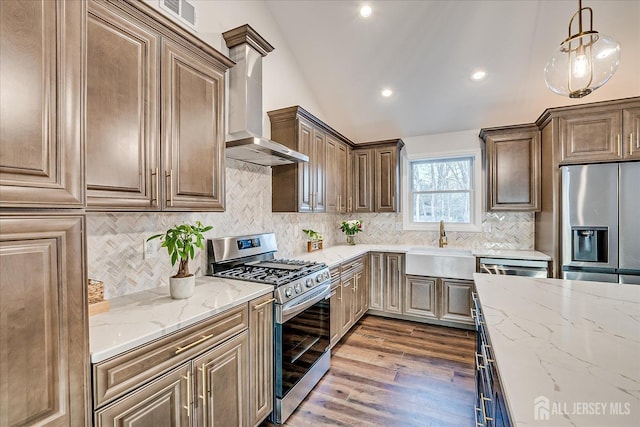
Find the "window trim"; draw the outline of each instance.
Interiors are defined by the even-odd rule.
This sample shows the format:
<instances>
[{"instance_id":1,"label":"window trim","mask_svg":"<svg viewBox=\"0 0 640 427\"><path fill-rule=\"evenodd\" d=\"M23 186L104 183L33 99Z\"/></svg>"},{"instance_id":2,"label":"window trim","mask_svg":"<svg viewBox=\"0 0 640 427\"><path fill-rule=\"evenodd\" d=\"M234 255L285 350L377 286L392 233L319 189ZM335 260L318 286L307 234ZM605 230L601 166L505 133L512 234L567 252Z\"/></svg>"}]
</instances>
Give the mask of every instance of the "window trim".
<instances>
[{"instance_id":1,"label":"window trim","mask_svg":"<svg viewBox=\"0 0 640 427\"><path fill-rule=\"evenodd\" d=\"M482 232L482 209L484 197L483 184L483 178L482 153L480 149L471 149L469 150L461 150L424 154L407 155L403 157L402 178L402 185L401 190L402 194L403 230L428 231L435 231L439 230L439 223L415 223L411 221L412 215L412 200L410 200L410 181L408 177L410 170L410 162L417 161L424 161L453 158L472 157L471 189L470 193L471 201L471 222L463 224L457 223L445 223L445 229L449 231Z\"/></svg>"}]
</instances>

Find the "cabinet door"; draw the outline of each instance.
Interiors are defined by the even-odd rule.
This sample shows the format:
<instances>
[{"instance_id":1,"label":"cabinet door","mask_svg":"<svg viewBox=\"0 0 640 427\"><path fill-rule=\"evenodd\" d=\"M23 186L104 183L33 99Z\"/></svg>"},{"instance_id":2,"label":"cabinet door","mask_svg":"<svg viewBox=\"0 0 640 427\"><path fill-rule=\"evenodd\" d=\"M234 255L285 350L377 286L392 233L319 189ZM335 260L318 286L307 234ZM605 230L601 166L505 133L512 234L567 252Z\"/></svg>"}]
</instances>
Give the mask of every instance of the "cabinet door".
<instances>
[{"instance_id":1,"label":"cabinet door","mask_svg":"<svg viewBox=\"0 0 640 427\"><path fill-rule=\"evenodd\" d=\"M540 139L538 131L488 136L486 142L488 179L487 210L494 211L540 211Z\"/></svg>"},{"instance_id":2,"label":"cabinet door","mask_svg":"<svg viewBox=\"0 0 640 427\"><path fill-rule=\"evenodd\" d=\"M274 349L273 332L273 301L272 294L271 293L250 302L249 322L250 340L250 370L249 374L250 384L249 390L250 400L250 416L249 425L256 426L262 422L273 410L273 369L274 365L273 356Z\"/></svg>"},{"instance_id":3,"label":"cabinet door","mask_svg":"<svg viewBox=\"0 0 640 427\"><path fill-rule=\"evenodd\" d=\"M623 110L623 158L628 159L640 159L640 108L635 108L633 109L627 109Z\"/></svg>"},{"instance_id":4,"label":"cabinet door","mask_svg":"<svg viewBox=\"0 0 640 427\"><path fill-rule=\"evenodd\" d=\"M354 150L347 146L347 153L346 192L346 212L349 213L353 212L354 207L353 206L354 182Z\"/></svg>"},{"instance_id":5,"label":"cabinet door","mask_svg":"<svg viewBox=\"0 0 640 427\"><path fill-rule=\"evenodd\" d=\"M439 314L437 308L436 298L437 290L437 279L433 278L408 276L407 275L405 283L404 302L403 313L410 315L428 318L437 318Z\"/></svg>"},{"instance_id":6,"label":"cabinet door","mask_svg":"<svg viewBox=\"0 0 640 427\"><path fill-rule=\"evenodd\" d=\"M186 427L191 425L190 421L192 410L191 396L193 396L192 372L190 363L186 363L147 385L142 387L111 405L101 410L96 412L95 419L96 427L110 427L114 426L127 427Z\"/></svg>"},{"instance_id":7,"label":"cabinet door","mask_svg":"<svg viewBox=\"0 0 640 427\"><path fill-rule=\"evenodd\" d=\"M224 185L225 170L224 165L223 103L224 97L224 70L217 68L194 53L164 38L162 44L162 136L163 180L166 184L163 200L163 210L194 210L223 211L225 202Z\"/></svg>"},{"instance_id":8,"label":"cabinet door","mask_svg":"<svg viewBox=\"0 0 640 427\"><path fill-rule=\"evenodd\" d=\"M0 98L0 202L3 207L83 207L85 198L82 139L83 109L84 20L86 3L78 1L48 1L16 0L12 1L0 1L0 86L2 94Z\"/></svg>"},{"instance_id":9,"label":"cabinet door","mask_svg":"<svg viewBox=\"0 0 640 427\"><path fill-rule=\"evenodd\" d=\"M354 150L354 169L353 173L354 179L354 212L360 213L373 212L373 190L374 170L373 153L371 149L365 149L361 150Z\"/></svg>"},{"instance_id":10,"label":"cabinet door","mask_svg":"<svg viewBox=\"0 0 640 427\"><path fill-rule=\"evenodd\" d=\"M216 347L204 355L194 359L193 364L195 371L195 393L194 398L196 410L197 425L202 427L209 426L221 427L234 426L249 426L248 413L248 379L247 375L248 337L249 332L245 331L234 338Z\"/></svg>"},{"instance_id":11,"label":"cabinet door","mask_svg":"<svg viewBox=\"0 0 640 427\"><path fill-rule=\"evenodd\" d=\"M339 155L339 143L332 138L327 136L326 141L326 212L334 213L339 211L340 180Z\"/></svg>"},{"instance_id":12,"label":"cabinet door","mask_svg":"<svg viewBox=\"0 0 640 427\"><path fill-rule=\"evenodd\" d=\"M158 64L158 35L133 20L123 17L106 6L91 1L87 24L87 141L86 145L87 179L87 205L96 209L159 208L158 197L159 178L158 174L159 158L158 88L160 76Z\"/></svg>"},{"instance_id":13,"label":"cabinet door","mask_svg":"<svg viewBox=\"0 0 640 427\"><path fill-rule=\"evenodd\" d=\"M579 114L571 117L559 117L559 130L561 153L561 163L595 162L621 159L621 125L622 115L619 109L615 111L604 111Z\"/></svg>"},{"instance_id":14,"label":"cabinet door","mask_svg":"<svg viewBox=\"0 0 640 427\"><path fill-rule=\"evenodd\" d=\"M339 341L342 336L342 287L339 280L334 284L332 285L330 297L330 347L332 347Z\"/></svg>"},{"instance_id":15,"label":"cabinet door","mask_svg":"<svg viewBox=\"0 0 640 427\"><path fill-rule=\"evenodd\" d=\"M401 300L401 289L403 283L402 276L402 254L384 254L385 259L384 290L384 311L392 313L402 313Z\"/></svg>"},{"instance_id":16,"label":"cabinet door","mask_svg":"<svg viewBox=\"0 0 640 427\"><path fill-rule=\"evenodd\" d=\"M89 411L90 379L88 368L88 345L86 277L84 267L83 229L84 218L79 216L56 217L51 215L44 217L0 217L0 323L0 367L2 387L0 387L0 426L31 425L60 426L85 426Z\"/></svg>"},{"instance_id":17,"label":"cabinet door","mask_svg":"<svg viewBox=\"0 0 640 427\"><path fill-rule=\"evenodd\" d=\"M355 293L354 310L354 322L361 318L367 310L368 306L368 301L367 282L365 278L364 270L360 270L355 273L354 278Z\"/></svg>"},{"instance_id":18,"label":"cabinet door","mask_svg":"<svg viewBox=\"0 0 640 427\"><path fill-rule=\"evenodd\" d=\"M353 275L342 279L342 298L341 335L344 335L350 328L353 324L355 293L355 277Z\"/></svg>"},{"instance_id":19,"label":"cabinet door","mask_svg":"<svg viewBox=\"0 0 640 427\"><path fill-rule=\"evenodd\" d=\"M369 288L369 308L376 310L384 310L383 302L384 304L383 281L384 277L383 273L384 265L384 255L381 253L370 253L370 265Z\"/></svg>"},{"instance_id":20,"label":"cabinet door","mask_svg":"<svg viewBox=\"0 0 640 427\"><path fill-rule=\"evenodd\" d=\"M348 177L351 170L348 166L349 154L349 147L345 144L339 142L337 156L337 170L336 174L337 178L338 208L339 213L347 213L348 195L347 187L349 182Z\"/></svg>"},{"instance_id":21,"label":"cabinet door","mask_svg":"<svg viewBox=\"0 0 640 427\"><path fill-rule=\"evenodd\" d=\"M473 281L456 280L448 279L441 279L442 283L442 306L440 319L472 324L473 320L471 316Z\"/></svg>"},{"instance_id":22,"label":"cabinet door","mask_svg":"<svg viewBox=\"0 0 640 427\"><path fill-rule=\"evenodd\" d=\"M399 168L398 170L397 155L398 151L396 147L391 147L387 148L379 148L375 149L375 184L374 199L375 203L374 212L394 212L397 210L396 203L397 185Z\"/></svg>"},{"instance_id":23,"label":"cabinet door","mask_svg":"<svg viewBox=\"0 0 640 427\"><path fill-rule=\"evenodd\" d=\"M298 170L299 192L298 199L299 201L298 212L307 212L312 210L312 202L314 190L312 180L312 167L314 155L312 151L313 135L313 129L309 124L299 119L298 124L298 151L305 155L309 156L309 162L302 162L298 164Z\"/></svg>"},{"instance_id":24,"label":"cabinet door","mask_svg":"<svg viewBox=\"0 0 640 427\"><path fill-rule=\"evenodd\" d=\"M313 135L313 150L314 156L312 161L313 173L313 182L314 195L313 202L313 212L325 212L326 208L326 169L327 165L326 156L326 137L324 133L314 130Z\"/></svg>"}]
</instances>

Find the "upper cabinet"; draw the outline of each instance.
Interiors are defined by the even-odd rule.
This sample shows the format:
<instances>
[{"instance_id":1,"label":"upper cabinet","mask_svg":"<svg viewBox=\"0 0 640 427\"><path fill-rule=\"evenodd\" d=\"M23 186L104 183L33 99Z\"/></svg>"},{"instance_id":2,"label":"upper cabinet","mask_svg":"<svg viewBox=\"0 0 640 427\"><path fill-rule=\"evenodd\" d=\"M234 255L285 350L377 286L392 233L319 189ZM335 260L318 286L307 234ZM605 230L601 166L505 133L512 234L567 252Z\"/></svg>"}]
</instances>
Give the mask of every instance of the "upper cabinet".
<instances>
[{"instance_id":1,"label":"upper cabinet","mask_svg":"<svg viewBox=\"0 0 640 427\"><path fill-rule=\"evenodd\" d=\"M638 139L638 132L640 128L640 106L635 108L632 101L630 108L601 105L589 105L569 110L559 115L557 120L558 126L561 160L561 164L588 163L640 159L640 143Z\"/></svg>"},{"instance_id":2,"label":"upper cabinet","mask_svg":"<svg viewBox=\"0 0 640 427\"><path fill-rule=\"evenodd\" d=\"M536 125L521 125L516 126L482 129L480 135L486 144L487 172L487 211L538 211L540 207L540 185L541 181L540 168L540 133Z\"/></svg>"},{"instance_id":3,"label":"upper cabinet","mask_svg":"<svg viewBox=\"0 0 640 427\"><path fill-rule=\"evenodd\" d=\"M357 145L354 151L353 177L354 207L354 212L399 212L399 191L400 173L399 154L404 144L401 139L385 141L380 141Z\"/></svg>"},{"instance_id":4,"label":"upper cabinet","mask_svg":"<svg viewBox=\"0 0 640 427\"><path fill-rule=\"evenodd\" d=\"M2 90L0 116L0 202L3 207L60 208L75 208L83 206L85 197L82 143L84 38L85 2L16 0L0 2L0 86Z\"/></svg>"},{"instance_id":5,"label":"upper cabinet","mask_svg":"<svg viewBox=\"0 0 640 427\"><path fill-rule=\"evenodd\" d=\"M183 30L143 3L94 0L89 3L87 30L87 203L91 210L135 210L224 211L224 124L223 107L226 70L233 65L232 61Z\"/></svg>"},{"instance_id":6,"label":"upper cabinet","mask_svg":"<svg viewBox=\"0 0 640 427\"><path fill-rule=\"evenodd\" d=\"M346 212L348 204L347 178L344 174L349 170L348 159L349 141L337 132L299 106L296 106L268 112L271 123L271 139L308 156L310 161L272 167L273 192L272 197L272 208L274 212Z\"/></svg>"}]
</instances>

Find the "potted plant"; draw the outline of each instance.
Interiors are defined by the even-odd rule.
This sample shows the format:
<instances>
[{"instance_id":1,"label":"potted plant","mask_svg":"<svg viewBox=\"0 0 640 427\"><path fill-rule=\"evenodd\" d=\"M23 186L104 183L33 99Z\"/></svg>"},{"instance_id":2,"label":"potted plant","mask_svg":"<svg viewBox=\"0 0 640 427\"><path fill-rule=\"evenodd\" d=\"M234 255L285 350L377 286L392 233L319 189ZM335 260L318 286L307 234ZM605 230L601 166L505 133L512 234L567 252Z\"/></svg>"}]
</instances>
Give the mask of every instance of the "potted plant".
<instances>
[{"instance_id":1,"label":"potted plant","mask_svg":"<svg viewBox=\"0 0 640 427\"><path fill-rule=\"evenodd\" d=\"M351 220L349 221L342 221L340 227L341 230L346 234L347 238L347 244L351 245L355 245L355 234L362 231L362 220Z\"/></svg>"},{"instance_id":2,"label":"potted plant","mask_svg":"<svg viewBox=\"0 0 640 427\"><path fill-rule=\"evenodd\" d=\"M170 294L173 299L183 299L191 297L193 295L195 283L195 276L189 272L189 259L193 259L195 254L195 248L204 249L204 238L203 234L213 228L212 226L204 226L200 221L196 221L193 225L185 223L180 225L174 225L174 227L167 230L165 234L159 234L149 237L147 241L159 238L162 243L161 247L166 247L173 267L179 261L178 271L174 276L170 277Z\"/></svg>"},{"instance_id":3,"label":"potted plant","mask_svg":"<svg viewBox=\"0 0 640 427\"><path fill-rule=\"evenodd\" d=\"M323 239L322 235L315 231L311 229L303 229L303 233L307 234L308 239L307 246L307 251L310 252L317 250L323 249Z\"/></svg>"}]
</instances>

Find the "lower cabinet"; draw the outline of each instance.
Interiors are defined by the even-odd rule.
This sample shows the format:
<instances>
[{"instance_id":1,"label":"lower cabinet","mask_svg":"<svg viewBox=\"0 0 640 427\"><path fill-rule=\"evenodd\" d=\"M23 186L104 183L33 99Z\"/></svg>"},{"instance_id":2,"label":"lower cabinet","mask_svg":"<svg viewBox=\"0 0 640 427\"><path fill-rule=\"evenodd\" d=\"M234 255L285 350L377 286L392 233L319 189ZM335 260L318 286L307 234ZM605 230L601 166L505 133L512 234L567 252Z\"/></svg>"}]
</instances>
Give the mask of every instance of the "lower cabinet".
<instances>
[{"instance_id":1,"label":"lower cabinet","mask_svg":"<svg viewBox=\"0 0 640 427\"><path fill-rule=\"evenodd\" d=\"M191 401L195 405L196 421L196 426L248 426L248 378L247 371L248 349L248 332L245 331L234 338L199 357L194 360L192 370L194 378L192 382L195 387L195 392ZM189 376L190 372L187 372L187 383L189 383Z\"/></svg>"},{"instance_id":2,"label":"lower cabinet","mask_svg":"<svg viewBox=\"0 0 640 427\"><path fill-rule=\"evenodd\" d=\"M272 412L273 392L273 295L268 294L239 307L235 307L197 324L123 354L94 365L94 398L96 426L143 426L153 427L198 426L245 427L258 425Z\"/></svg>"},{"instance_id":3,"label":"lower cabinet","mask_svg":"<svg viewBox=\"0 0 640 427\"><path fill-rule=\"evenodd\" d=\"M434 319L462 324L474 324L471 316L473 281L468 280L450 279L407 275L404 287L404 301L403 314L423 318Z\"/></svg>"},{"instance_id":4,"label":"lower cabinet","mask_svg":"<svg viewBox=\"0 0 640 427\"><path fill-rule=\"evenodd\" d=\"M330 346L333 347L368 310L369 290L368 270L365 268L368 264L366 255L342 264L339 269L335 268L331 270L332 281L330 299L331 314L330 323Z\"/></svg>"},{"instance_id":5,"label":"lower cabinet","mask_svg":"<svg viewBox=\"0 0 640 427\"><path fill-rule=\"evenodd\" d=\"M371 253L370 258L369 308L375 311L393 314L402 314L402 292L404 280L404 255L399 253Z\"/></svg>"},{"instance_id":6,"label":"lower cabinet","mask_svg":"<svg viewBox=\"0 0 640 427\"><path fill-rule=\"evenodd\" d=\"M182 427L190 425L191 408L189 404L191 389L191 363L185 363L147 385L131 393L114 404L96 413L96 427L111 426L132 427L145 426L143 427L162 426Z\"/></svg>"}]
</instances>

